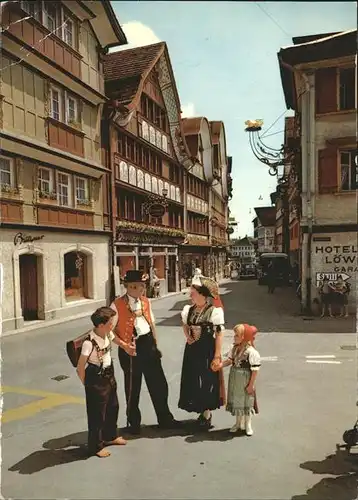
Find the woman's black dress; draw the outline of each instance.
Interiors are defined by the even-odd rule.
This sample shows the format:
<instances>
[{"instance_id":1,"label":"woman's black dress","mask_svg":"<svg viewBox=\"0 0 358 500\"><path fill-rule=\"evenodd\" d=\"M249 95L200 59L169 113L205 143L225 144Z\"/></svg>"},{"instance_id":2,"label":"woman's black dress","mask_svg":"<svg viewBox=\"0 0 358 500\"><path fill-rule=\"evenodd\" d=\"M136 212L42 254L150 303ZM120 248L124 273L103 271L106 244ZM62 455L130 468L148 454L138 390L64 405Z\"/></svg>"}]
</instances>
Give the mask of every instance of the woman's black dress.
<instances>
[{"instance_id":1,"label":"woman's black dress","mask_svg":"<svg viewBox=\"0 0 358 500\"><path fill-rule=\"evenodd\" d=\"M214 410L220 408L223 403L220 393L220 385L219 372L213 372L210 367L215 354L215 347L214 324L210 322L213 306L208 305L198 319L194 314L194 306L190 308L187 321L187 326L196 325L200 325L202 329L201 338L192 344L186 344L183 359L181 381L179 404L179 408L189 412L203 413L206 410Z\"/></svg>"}]
</instances>

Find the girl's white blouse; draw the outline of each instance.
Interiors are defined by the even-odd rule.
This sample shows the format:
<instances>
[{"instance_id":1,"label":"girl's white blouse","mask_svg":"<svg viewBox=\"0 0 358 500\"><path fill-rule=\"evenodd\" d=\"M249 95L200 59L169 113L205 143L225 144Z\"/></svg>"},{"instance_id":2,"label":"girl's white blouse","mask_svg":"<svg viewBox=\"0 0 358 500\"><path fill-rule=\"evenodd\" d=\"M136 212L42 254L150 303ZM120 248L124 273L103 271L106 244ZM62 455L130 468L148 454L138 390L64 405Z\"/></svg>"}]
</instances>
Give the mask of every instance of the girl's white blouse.
<instances>
[{"instance_id":1,"label":"girl's white blouse","mask_svg":"<svg viewBox=\"0 0 358 500\"><path fill-rule=\"evenodd\" d=\"M248 346L246 350L245 354L247 354L250 367L252 371L257 371L260 369L261 363L261 358L259 353L254 347L250 346ZM232 359L232 355L234 346L234 344L233 344L230 350L225 353L223 357L224 360L231 359ZM234 365L236 365L237 364L234 359Z\"/></svg>"},{"instance_id":2,"label":"girl's white blouse","mask_svg":"<svg viewBox=\"0 0 358 500\"><path fill-rule=\"evenodd\" d=\"M225 322L224 317L224 312L222 308L218 308L214 307L211 315L211 319L210 321L214 324L212 325L219 326L224 325ZM185 305L182 311L181 316L183 324L186 325L190 308L193 306L189 305Z\"/></svg>"}]
</instances>

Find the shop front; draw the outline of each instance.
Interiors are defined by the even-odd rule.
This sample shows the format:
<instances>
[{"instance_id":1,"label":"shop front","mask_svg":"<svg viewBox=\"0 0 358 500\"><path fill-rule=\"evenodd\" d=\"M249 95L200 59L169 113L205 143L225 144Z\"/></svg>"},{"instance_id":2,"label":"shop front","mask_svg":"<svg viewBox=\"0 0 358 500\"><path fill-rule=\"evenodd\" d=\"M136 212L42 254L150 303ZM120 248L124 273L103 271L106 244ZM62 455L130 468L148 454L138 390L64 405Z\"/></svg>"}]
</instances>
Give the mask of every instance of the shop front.
<instances>
[{"instance_id":1,"label":"shop front","mask_svg":"<svg viewBox=\"0 0 358 500\"><path fill-rule=\"evenodd\" d=\"M3 332L13 331L36 323L62 319L66 321L71 317L90 315L96 308L107 303L110 291L109 262L109 237L105 235L86 234L57 232L33 228L20 231L2 228L0 232L1 238L1 254L0 258L4 272L4 289L2 309Z\"/></svg>"},{"instance_id":2,"label":"shop front","mask_svg":"<svg viewBox=\"0 0 358 500\"><path fill-rule=\"evenodd\" d=\"M204 276L209 276L210 266L210 250L209 237L202 235L191 235L189 234L186 239L184 244L180 246L179 253L180 271L181 287L184 288L189 284L194 274L196 268L200 269Z\"/></svg>"},{"instance_id":3,"label":"shop front","mask_svg":"<svg viewBox=\"0 0 358 500\"><path fill-rule=\"evenodd\" d=\"M180 291L178 246L184 239L184 233L180 230L172 229L160 226L153 228L140 223L135 223L127 224L124 220L118 223L115 243L114 241L114 268L115 294L118 295L125 293L125 289L123 285L123 279L127 271L131 269L138 269L148 276L147 285L147 294L152 297L152 291L154 280L158 277L160 284L160 297L169 293Z\"/></svg>"}]
</instances>

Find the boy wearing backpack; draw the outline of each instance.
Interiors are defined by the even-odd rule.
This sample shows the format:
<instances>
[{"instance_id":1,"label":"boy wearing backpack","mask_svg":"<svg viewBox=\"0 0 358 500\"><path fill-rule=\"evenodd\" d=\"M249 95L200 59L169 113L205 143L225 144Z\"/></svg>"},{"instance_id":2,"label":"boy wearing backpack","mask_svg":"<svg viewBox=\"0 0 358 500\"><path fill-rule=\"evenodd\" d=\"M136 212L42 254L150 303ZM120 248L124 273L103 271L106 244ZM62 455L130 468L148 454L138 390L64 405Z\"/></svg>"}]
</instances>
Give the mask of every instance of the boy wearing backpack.
<instances>
[{"instance_id":1,"label":"boy wearing backpack","mask_svg":"<svg viewBox=\"0 0 358 500\"><path fill-rule=\"evenodd\" d=\"M111 347L112 341L119 345L120 341L111 331L112 320L115 313L110 307L101 307L94 312L91 317L93 328L89 333L87 339L83 342L77 368L77 373L85 388L88 425L88 450L90 455L95 455L101 458L109 456L110 452L104 446L109 445L125 445L126 441L121 437L117 437L117 423L119 408L117 393L117 385L114 373L113 362L111 354Z\"/></svg>"}]
</instances>

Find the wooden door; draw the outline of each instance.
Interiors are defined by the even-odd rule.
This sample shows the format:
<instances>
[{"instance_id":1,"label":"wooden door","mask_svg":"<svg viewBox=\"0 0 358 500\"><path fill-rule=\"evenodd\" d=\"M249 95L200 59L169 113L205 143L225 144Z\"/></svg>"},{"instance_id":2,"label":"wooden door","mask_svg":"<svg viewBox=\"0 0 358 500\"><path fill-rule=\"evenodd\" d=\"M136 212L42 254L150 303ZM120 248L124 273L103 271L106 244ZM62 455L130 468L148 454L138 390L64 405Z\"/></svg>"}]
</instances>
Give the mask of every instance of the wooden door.
<instances>
[{"instance_id":1,"label":"wooden door","mask_svg":"<svg viewBox=\"0 0 358 500\"><path fill-rule=\"evenodd\" d=\"M21 303L23 316L25 321L38 320L38 287L37 264L37 257L34 255L26 254L20 256L20 281Z\"/></svg>"},{"instance_id":2,"label":"wooden door","mask_svg":"<svg viewBox=\"0 0 358 500\"><path fill-rule=\"evenodd\" d=\"M174 255L169 255L168 258L169 262L168 277L168 291L169 293L174 292L176 292L176 256Z\"/></svg>"}]
</instances>

